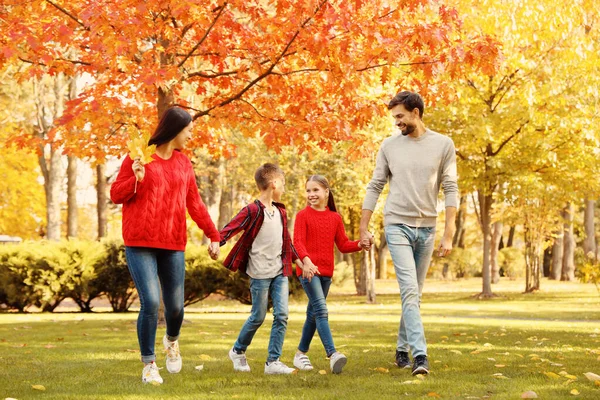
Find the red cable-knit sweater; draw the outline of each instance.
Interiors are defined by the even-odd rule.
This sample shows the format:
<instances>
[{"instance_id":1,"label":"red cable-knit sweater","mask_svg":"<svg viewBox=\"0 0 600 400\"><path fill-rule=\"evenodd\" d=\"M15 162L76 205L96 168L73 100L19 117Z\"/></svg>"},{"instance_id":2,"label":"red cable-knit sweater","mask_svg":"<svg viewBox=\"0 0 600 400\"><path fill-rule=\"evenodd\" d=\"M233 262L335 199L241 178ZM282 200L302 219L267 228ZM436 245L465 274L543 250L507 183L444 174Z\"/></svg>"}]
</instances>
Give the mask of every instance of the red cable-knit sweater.
<instances>
[{"instance_id":1,"label":"red cable-knit sweater","mask_svg":"<svg viewBox=\"0 0 600 400\"><path fill-rule=\"evenodd\" d=\"M133 162L128 155L124 160L116 180L111 186L110 194L112 202L123 205L123 216L122 231L125 245L133 247L147 247L183 251L187 244L186 208L192 218L213 242L220 242L220 236L199 194L191 162L183 153L175 150L167 161L153 154L154 161L145 166L145 176L142 182L137 182L137 190L134 194L136 178L132 169Z\"/></svg>"},{"instance_id":2,"label":"red cable-knit sweater","mask_svg":"<svg viewBox=\"0 0 600 400\"><path fill-rule=\"evenodd\" d=\"M328 207L323 211L318 211L309 206L298 212L294 226L294 235L293 242L301 261L307 256L310 258L314 265L318 267L321 276L330 277L333 275L334 267L334 242L342 253L349 253L361 250L358 244L360 241L350 241L347 237L341 216L338 213L330 211ZM297 268L297 276L302 274L301 269Z\"/></svg>"}]
</instances>

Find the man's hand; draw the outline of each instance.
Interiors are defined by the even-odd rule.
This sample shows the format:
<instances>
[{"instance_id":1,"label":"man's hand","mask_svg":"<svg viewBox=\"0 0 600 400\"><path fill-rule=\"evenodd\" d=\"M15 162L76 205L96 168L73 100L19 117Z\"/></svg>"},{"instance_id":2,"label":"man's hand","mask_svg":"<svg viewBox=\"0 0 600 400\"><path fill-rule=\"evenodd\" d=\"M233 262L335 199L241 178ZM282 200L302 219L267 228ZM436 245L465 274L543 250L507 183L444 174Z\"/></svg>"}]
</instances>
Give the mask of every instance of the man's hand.
<instances>
[{"instance_id":1,"label":"man's hand","mask_svg":"<svg viewBox=\"0 0 600 400\"><path fill-rule=\"evenodd\" d=\"M440 257L444 257L450 254L452 250L452 237L448 237L447 235L444 235L441 240L440 245L438 249L438 256Z\"/></svg>"},{"instance_id":2,"label":"man's hand","mask_svg":"<svg viewBox=\"0 0 600 400\"><path fill-rule=\"evenodd\" d=\"M360 234L360 240L359 245L363 250L368 251L369 251L374 242L374 238L372 234L370 232L366 231L361 231Z\"/></svg>"}]
</instances>

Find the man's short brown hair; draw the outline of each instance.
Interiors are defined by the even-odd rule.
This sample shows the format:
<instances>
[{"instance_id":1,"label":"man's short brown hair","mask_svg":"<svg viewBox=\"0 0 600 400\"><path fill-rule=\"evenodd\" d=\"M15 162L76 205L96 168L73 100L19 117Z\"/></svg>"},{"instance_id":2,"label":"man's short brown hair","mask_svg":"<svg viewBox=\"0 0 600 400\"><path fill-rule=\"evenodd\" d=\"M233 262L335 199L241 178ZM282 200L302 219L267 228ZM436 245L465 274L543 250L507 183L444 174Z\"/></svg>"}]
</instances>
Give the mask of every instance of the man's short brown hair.
<instances>
[{"instance_id":1,"label":"man's short brown hair","mask_svg":"<svg viewBox=\"0 0 600 400\"><path fill-rule=\"evenodd\" d=\"M279 176L284 177L285 175L283 171L276 165L271 163L265 163L258 168L255 173L255 181L257 185L260 190L266 190L271 182Z\"/></svg>"}]
</instances>

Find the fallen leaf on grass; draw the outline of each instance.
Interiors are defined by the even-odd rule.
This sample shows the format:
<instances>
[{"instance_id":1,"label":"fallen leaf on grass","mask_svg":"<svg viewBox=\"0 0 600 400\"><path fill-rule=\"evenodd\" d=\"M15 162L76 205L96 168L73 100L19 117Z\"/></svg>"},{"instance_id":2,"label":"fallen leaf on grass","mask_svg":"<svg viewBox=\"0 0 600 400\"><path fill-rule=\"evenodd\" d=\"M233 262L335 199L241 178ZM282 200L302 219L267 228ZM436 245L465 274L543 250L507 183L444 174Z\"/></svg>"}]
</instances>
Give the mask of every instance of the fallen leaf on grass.
<instances>
[{"instance_id":1,"label":"fallen leaf on grass","mask_svg":"<svg viewBox=\"0 0 600 400\"><path fill-rule=\"evenodd\" d=\"M42 346L48 349L54 348L57 346L50 344L46 344L48 345Z\"/></svg>"},{"instance_id":2,"label":"fallen leaf on grass","mask_svg":"<svg viewBox=\"0 0 600 400\"><path fill-rule=\"evenodd\" d=\"M381 367L376 367L378 368L374 368L373 370L378 372L387 373L389 372L389 369Z\"/></svg>"},{"instance_id":3,"label":"fallen leaf on grass","mask_svg":"<svg viewBox=\"0 0 600 400\"><path fill-rule=\"evenodd\" d=\"M32 387L33 389L41 391L45 391L47 389L42 385L32 385Z\"/></svg>"},{"instance_id":4,"label":"fallen leaf on grass","mask_svg":"<svg viewBox=\"0 0 600 400\"><path fill-rule=\"evenodd\" d=\"M496 373L492 375L494 376L493 377L497 379L511 379L505 376L501 373Z\"/></svg>"},{"instance_id":5,"label":"fallen leaf on grass","mask_svg":"<svg viewBox=\"0 0 600 400\"><path fill-rule=\"evenodd\" d=\"M319 374L324 375L325 375L327 374L326 370L321 370L320 369Z\"/></svg>"},{"instance_id":6,"label":"fallen leaf on grass","mask_svg":"<svg viewBox=\"0 0 600 400\"><path fill-rule=\"evenodd\" d=\"M521 398L524 399L538 398L536 392L532 391L527 391L521 394Z\"/></svg>"},{"instance_id":7,"label":"fallen leaf on grass","mask_svg":"<svg viewBox=\"0 0 600 400\"><path fill-rule=\"evenodd\" d=\"M543 372L543 374L552 379L558 379L561 377L557 374L552 372Z\"/></svg>"},{"instance_id":8,"label":"fallen leaf on grass","mask_svg":"<svg viewBox=\"0 0 600 400\"><path fill-rule=\"evenodd\" d=\"M197 365L196 367L195 365L195 370L200 371L202 371L204 367L204 365Z\"/></svg>"},{"instance_id":9,"label":"fallen leaf on grass","mask_svg":"<svg viewBox=\"0 0 600 400\"><path fill-rule=\"evenodd\" d=\"M458 350L453 349L455 350L450 350L450 352L451 352L458 355L462 355L462 352Z\"/></svg>"},{"instance_id":10,"label":"fallen leaf on grass","mask_svg":"<svg viewBox=\"0 0 600 400\"><path fill-rule=\"evenodd\" d=\"M580 392L576 389L574 389L570 391L570 394L575 395L575 396L580 394Z\"/></svg>"},{"instance_id":11,"label":"fallen leaf on grass","mask_svg":"<svg viewBox=\"0 0 600 400\"><path fill-rule=\"evenodd\" d=\"M440 398L442 397L438 394L434 392L431 392L426 395L429 397Z\"/></svg>"},{"instance_id":12,"label":"fallen leaf on grass","mask_svg":"<svg viewBox=\"0 0 600 400\"><path fill-rule=\"evenodd\" d=\"M494 346L490 343L486 343L482 346L487 347L492 347Z\"/></svg>"},{"instance_id":13,"label":"fallen leaf on grass","mask_svg":"<svg viewBox=\"0 0 600 400\"><path fill-rule=\"evenodd\" d=\"M594 383L595 385L600 387L600 381L595 381Z\"/></svg>"},{"instance_id":14,"label":"fallen leaf on grass","mask_svg":"<svg viewBox=\"0 0 600 400\"><path fill-rule=\"evenodd\" d=\"M495 364L495 367L499 368L503 368L506 366L503 364Z\"/></svg>"},{"instance_id":15,"label":"fallen leaf on grass","mask_svg":"<svg viewBox=\"0 0 600 400\"><path fill-rule=\"evenodd\" d=\"M364 348L363 353L366 353L370 351L370 349L365 349Z\"/></svg>"},{"instance_id":16,"label":"fallen leaf on grass","mask_svg":"<svg viewBox=\"0 0 600 400\"><path fill-rule=\"evenodd\" d=\"M201 354L199 358L200 358L201 361L213 361L214 359L214 358L210 356L205 354Z\"/></svg>"},{"instance_id":17,"label":"fallen leaf on grass","mask_svg":"<svg viewBox=\"0 0 600 400\"><path fill-rule=\"evenodd\" d=\"M14 345L11 347L18 348L25 347L28 345L25 343L22 344Z\"/></svg>"},{"instance_id":18,"label":"fallen leaf on grass","mask_svg":"<svg viewBox=\"0 0 600 400\"><path fill-rule=\"evenodd\" d=\"M420 375L416 375L416 378L422 381L424 381L426 378L426 376L421 374Z\"/></svg>"},{"instance_id":19,"label":"fallen leaf on grass","mask_svg":"<svg viewBox=\"0 0 600 400\"><path fill-rule=\"evenodd\" d=\"M576 381L574 380L570 379L566 381L562 384L565 386L567 386L572 383Z\"/></svg>"},{"instance_id":20,"label":"fallen leaf on grass","mask_svg":"<svg viewBox=\"0 0 600 400\"><path fill-rule=\"evenodd\" d=\"M410 381L411 380L407 381L404 381L403 384L422 384L422 381L418 380L414 380Z\"/></svg>"},{"instance_id":21,"label":"fallen leaf on grass","mask_svg":"<svg viewBox=\"0 0 600 400\"><path fill-rule=\"evenodd\" d=\"M588 380L596 382L600 381L600 376L591 372L587 372L583 374Z\"/></svg>"}]
</instances>

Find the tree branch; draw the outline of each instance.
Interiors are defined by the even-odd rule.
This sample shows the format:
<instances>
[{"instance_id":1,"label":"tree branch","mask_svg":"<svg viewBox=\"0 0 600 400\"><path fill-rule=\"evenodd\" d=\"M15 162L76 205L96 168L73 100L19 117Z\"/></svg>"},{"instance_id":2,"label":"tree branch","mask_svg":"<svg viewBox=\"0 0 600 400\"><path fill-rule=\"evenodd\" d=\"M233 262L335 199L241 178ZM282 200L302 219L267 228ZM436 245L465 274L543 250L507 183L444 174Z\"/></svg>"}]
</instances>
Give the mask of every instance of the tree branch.
<instances>
[{"instance_id":1,"label":"tree branch","mask_svg":"<svg viewBox=\"0 0 600 400\"><path fill-rule=\"evenodd\" d=\"M79 25L84 28L84 29L89 31L89 28L84 25L82 21L81 21L69 12L57 4L50 0L44 0L48 3L67 16L74 21Z\"/></svg>"},{"instance_id":2,"label":"tree branch","mask_svg":"<svg viewBox=\"0 0 600 400\"><path fill-rule=\"evenodd\" d=\"M202 45L202 44L208 36L210 32L222 14L228 2L224 2L222 6L219 7L219 10L217 15L214 19L211 24L208 28L203 36L200 40L184 58L178 65L178 67L182 67L184 63L188 60L197 49L198 47Z\"/></svg>"},{"instance_id":3,"label":"tree branch","mask_svg":"<svg viewBox=\"0 0 600 400\"><path fill-rule=\"evenodd\" d=\"M504 146L508 143L521 132L524 126L529 123L529 120L527 120L512 134L502 142L496 151L491 152L491 156L495 156L501 151Z\"/></svg>"}]
</instances>

